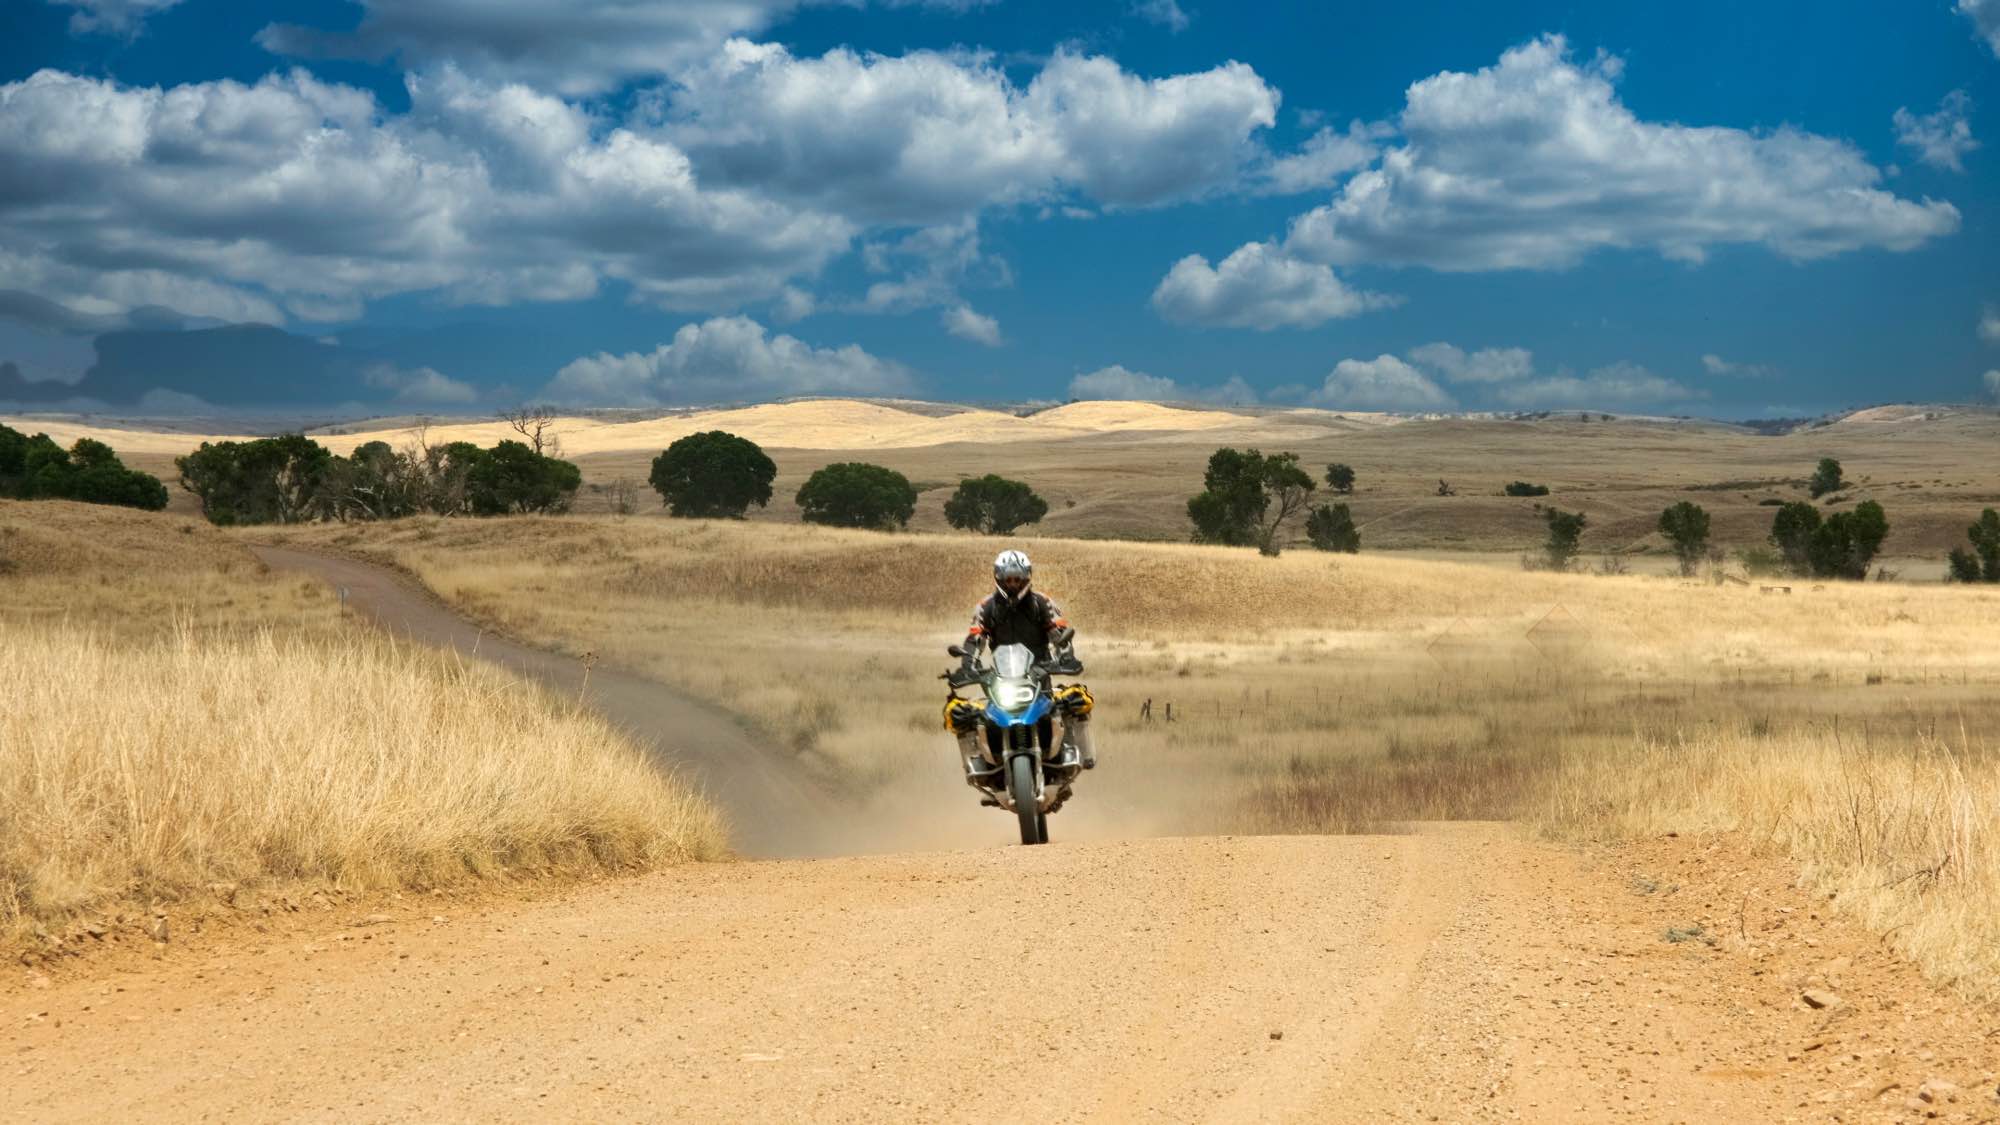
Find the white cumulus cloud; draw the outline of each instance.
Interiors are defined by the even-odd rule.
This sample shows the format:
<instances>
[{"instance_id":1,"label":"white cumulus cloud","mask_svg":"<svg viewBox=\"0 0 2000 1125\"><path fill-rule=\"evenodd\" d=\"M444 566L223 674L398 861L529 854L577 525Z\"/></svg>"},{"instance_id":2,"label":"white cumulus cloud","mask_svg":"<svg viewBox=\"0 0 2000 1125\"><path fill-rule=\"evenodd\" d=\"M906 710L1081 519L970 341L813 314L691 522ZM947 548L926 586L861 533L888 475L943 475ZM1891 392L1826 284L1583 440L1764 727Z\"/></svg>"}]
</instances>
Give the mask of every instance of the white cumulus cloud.
<instances>
[{"instance_id":1,"label":"white cumulus cloud","mask_svg":"<svg viewBox=\"0 0 2000 1125\"><path fill-rule=\"evenodd\" d=\"M74 9L68 25L72 34L102 33L129 36L137 35L147 17L180 4L181 0L50 0L58 6Z\"/></svg>"},{"instance_id":2,"label":"white cumulus cloud","mask_svg":"<svg viewBox=\"0 0 2000 1125\"><path fill-rule=\"evenodd\" d=\"M1996 400L2000 402L2000 370L1990 370L1983 375L1983 381L1988 394Z\"/></svg>"},{"instance_id":3,"label":"white cumulus cloud","mask_svg":"<svg viewBox=\"0 0 2000 1125\"><path fill-rule=\"evenodd\" d=\"M957 311L967 285L1007 285L1007 263L978 249L979 221L991 209L1025 205L1062 213L1156 206L1254 188L1272 159L1262 135L1274 122L1280 95L1243 63L1157 78L1130 73L1111 59L1060 49L1026 80L979 53L921 51L890 57L838 49L813 58L734 37L794 8L790 0L697 0L667 5L591 0L555 7L514 0L368 0L351 41L274 27L265 37L281 48L384 51L411 63L408 111L392 111L367 91L292 71L247 84L227 80L148 88L49 70L0 86L0 288L39 293L82 315L117 315L146 303L225 321L352 320L378 297L429 291L456 305L587 299L614 282L664 309L722 312L765 302L781 320L820 305L902 313L934 308L959 333L994 334ZM883 265L902 270L857 299L803 298L825 267L871 233ZM608 77L665 68L665 43L703 43L668 80L618 105L562 97ZM933 0L930 7L965 8L980 0Z\"/></svg>"},{"instance_id":4,"label":"white cumulus cloud","mask_svg":"<svg viewBox=\"0 0 2000 1125\"><path fill-rule=\"evenodd\" d=\"M1469 353L1449 343L1438 342L1413 348L1408 354L1412 361L1439 373L1445 378L1454 382L1493 383L1525 378L1534 373L1533 356L1529 350L1516 347L1482 349Z\"/></svg>"},{"instance_id":5,"label":"white cumulus cloud","mask_svg":"<svg viewBox=\"0 0 2000 1125\"><path fill-rule=\"evenodd\" d=\"M1283 327L1307 328L1393 303L1393 298L1354 290L1342 283L1329 266L1295 259L1272 243L1247 243L1213 266L1201 255L1189 255L1176 263L1156 288L1151 300L1155 309L1168 320L1199 325L1245 327L1267 330Z\"/></svg>"},{"instance_id":6,"label":"white cumulus cloud","mask_svg":"<svg viewBox=\"0 0 2000 1125\"><path fill-rule=\"evenodd\" d=\"M2000 0L1957 0L1957 10L1971 19L1982 37L1986 40L1996 57L2000 57Z\"/></svg>"},{"instance_id":7,"label":"white cumulus cloud","mask_svg":"<svg viewBox=\"0 0 2000 1125\"><path fill-rule=\"evenodd\" d=\"M855 345L819 349L788 335L770 336L762 325L742 316L716 318L679 328L672 341L649 352L582 356L563 367L541 394L547 400L566 404L645 405L750 401L806 394L875 395L904 393L913 388L912 375L900 365L874 356Z\"/></svg>"},{"instance_id":8,"label":"white cumulus cloud","mask_svg":"<svg viewBox=\"0 0 2000 1125\"><path fill-rule=\"evenodd\" d=\"M1701 356L1701 360L1705 370L1711 375L1728 377L1757 378L1768 377L1776 372L1769 365L1732 362L1712 353Z\"/></svg>"},{"instance_id":9,"label":"white cumulus cloud","mask_svg":"<svg viewBox=\"0 0 2000 1125\"><path fill-rule=\"evenodd\" d=\"M1706 398L1707 393L1655 374L1639 364L1620 362L1593 370L1583 376L1561 374L1496 387L1496 397L1505 404L1523 409L1599 409L1610 407L1664 406Z\"/></svg>"},{"instance_id":10,"label":"white cumulus cloud","mask_svg":"<svg viewBox=\"0 0 2000 1125\"><path fill-rule=\"evenodd\" d=\"M1175 33L1185 30L1192 21L1176 0L1133 0L1131 7L1133 13L1141 18L1160 25Z\"/></svg>"},{"instance_id":11,"label":"white cumulus cloud","mask_svg":"<svg viewBox=\"0 0 2000 1125\"><path fill-rule=\"evenodd\" d=\"M658 110L664 130L693 155L705 175L866 221L897 225L952 223L985 207L1081 193L1106 206L1142 207L1195 198L1235 187L1266 156L1257 134L1273 125L1280 95L1246 65L1232 62L1203 72L1150 79L1131 74L1109 59L1059 50L1023 88L985 56L921 51L893 57L836 49L817 57L799 58L780 45L733 40L703 65L688 72Z\"/></svg>"},{"instance_id":12,"label":"white cumulus cloud","mask_svg":"<svg viewBox=\"0 0 2000 1125\"><path fill-rule=\"evenodd\" d=\"M1167 402L1201 402L1222 405L1241 405L1257 402L1258 394L1239 376L1232 376L1221 384L1208 386L1185 385L1173 379L1130 370L1121 365L1114 365L1074 377L1068 386L1071 399Z\"/></svg>"},{"instance_id":13,"label":"white cumulus cloud","mask_svg":"<svg viewBox=\"0 0 2000 1125\"><path fill-rule=\"evenodd\" d=\"M1989 305L1983 309L1978 326L1978 334L1981 339L1989 343L2000 344L2000 306Z\"/></svg>"},{"instance_id":14,"label":"white cumulus cloud","mask_svg":"<svg viewBox=\"0 0 2000 1125\"><path fill-rule=\"evenodd\" d=\"M1964 172L1962 157L1981 145L1972 135L1969 119L1970 99L1964 90L1954 90L1943 98L1936 112L1920 116L1913 114L1906 108L1899 108L1892 117L1898 143L1914 151L1920 161L1933 167L1958 172Z\"/></svg>"},{"instance_id":15,"label":"white cumulus cloud","mask_svg":"<svg viewBox=\"0 0 2000 1125\"><path fill-rule=\"evenodd\" d=\"M604 125L568 102L518 86L490 88L448 69L410 80L411 110L389 115L367 91L320 81L299 70L246 85L227 80L148 89L46 70L0 87L0 288L27 289L82 313L109 315L147 304L228 320L341 319L359 314L364 300L399 293L437 290L453 302L494 304L587 297L607 278L629 282L641 297L669 307L717 307L775 294L789 277L812 273L849 246L856 228L845 219L784 205L746 191L700 185L686 155L667 141Z\"/></svg>"},{"instance_id":16,"label":"white cumulus cloud","mask_svg":"<svg viewBox=\"0 0 2000 1125\"><path fill-rule=\"evenodd\" d=\"M1427 412L1449 410L1456 404L1453 397L1420 371L1396 356L1384 354L1372 360L1345 359L1338 363L1326 377L1322 385L1308 394L1307 402L1328 408L1367 411Z\"/></svg>"},{"instance_id":17,"label":"white cumulus cloud","mask_svg":"<svg viewBox=\"0 0 2000 1125\"><path fill-rule=\"evenodd\" d=\"M967 305L957 305L946 309L941 320L951 335L979 343L989 347L998 347L1003 343L1002 335L998 322L993 317L979 313Z\"/></svg>"},{"instance_id":18,"label":"white cumulus cloud","mask_svg":"<svg viewBox=\"0 0 2000 1125\"><path fill-rule=\"evenodd\" d=\"M598 94L630 78L672 74L702 58L731 36L760 32L815 0L566 0L560 4L537 0L358 0L364 14L354 30L336 31L280 23L266 26L257 36L259 44L276 53L296 56L396 60L411 68L446 63L496 81L521 81L568 94ZM888 7L922 6L958 11L980 6L988 0L887 0ZM162 0L90 0L101 7ZM817 0L859 6L864 0Z\"/></svg>"},{"instance_id":19,"label":"white cumulus cloud","mask_svg":"<svg viewBox=\"0 0 2000 1125\"><path fill-rule=\"evenodd\" d=\"M1947 201L1909 201L1881 189L1882 174L1851 144L1786 128L1767 132L1644 122L1619 100L1615 86L1623 64L1611 56L1578 63L1561 36L1548 36L1505 52L1497 64L1474 73L1443 72L1411 85L1398 125L1406 143L1386 151L1378 165L1351 177L1335 200L1294 220L1285 247L1297 256L1331 264L1415 264L1443 270L1555 269L1573 266L1593 251L1606 248L1647 249L1681 261L1700 261L1713 246L1754 243L1792 259L1812 259L1866 247L1907 250L1959 229L1960 213Z\"/></svg>"},{"instance_id":20,"label":"white cumulus cloud","mask_svg":"<svg viewBox=\"0 0 2000 1125\"><path fill-rule=\"evenodd\" d=\"M478 391L467 383L452 379L429 367L406 369L389 364L380 364L365 370L361 378L366 385L392 392L397 403L451 405L469 404L478 400Z\"/></svg>"},{"instance_id":21,"label":"white cumulus cloud","mask_svg":"<svg viewBox=\"0 0 2000 1125\"><path fill-rule=\"evenodd\" d=\"M1394 130L1381 123L1371 125L1355 120L1344 133L1324 126L1305 142L1297 152L1274 158L1265 173L1267 191L1273 194L1294 194L1332 187L1348 174L1373 162L1380 151L1380 141Z\"/></svg>"}]
</instances>

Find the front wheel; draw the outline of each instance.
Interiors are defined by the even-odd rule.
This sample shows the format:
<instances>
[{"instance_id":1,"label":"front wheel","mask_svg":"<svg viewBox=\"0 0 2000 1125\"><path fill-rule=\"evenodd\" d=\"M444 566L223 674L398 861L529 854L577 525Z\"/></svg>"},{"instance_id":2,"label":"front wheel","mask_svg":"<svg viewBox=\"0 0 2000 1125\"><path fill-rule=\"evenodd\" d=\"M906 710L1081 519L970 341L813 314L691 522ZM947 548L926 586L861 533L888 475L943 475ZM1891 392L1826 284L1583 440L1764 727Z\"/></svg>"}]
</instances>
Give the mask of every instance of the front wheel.
<instances>
[{"instance_id":1,"label":"front wheel","mask_svg":"<svg viewBox=\"0 0 2000 1125\"><path fill-rule=\"evenodd\" d=\"M1010 763L1010 792L1018 815L1022 845L1046 843L1045 821L1039 810L1035 790L1037 763L1033 754L1020 754L1013 757Z\"/></svg>"}]
</instances>

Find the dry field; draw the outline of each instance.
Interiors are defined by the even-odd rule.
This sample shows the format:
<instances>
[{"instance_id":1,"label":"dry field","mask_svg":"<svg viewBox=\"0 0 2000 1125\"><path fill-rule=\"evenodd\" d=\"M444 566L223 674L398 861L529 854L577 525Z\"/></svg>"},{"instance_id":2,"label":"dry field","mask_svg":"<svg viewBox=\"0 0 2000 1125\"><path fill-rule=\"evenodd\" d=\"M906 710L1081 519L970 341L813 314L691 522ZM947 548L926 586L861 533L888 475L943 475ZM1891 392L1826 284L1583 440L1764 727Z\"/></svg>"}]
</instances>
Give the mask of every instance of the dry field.
<instances>
[{"instance_id":1,"label":"dry field","mask_svg":"<svg viewBox=\"0 0 2000 1125\"><path fill-rule=\"evenodd\" d=\"M833 461L863 458L903 471L923 492L913 527L943 530L942 503L960 478L992 471L1030 481L1053 506L1040 535L1173 542L1186 534L1185 499L1197 490L1207 456L1221 444L1295 451L1316 471L1334 460L1355 466L1360 479L1351 503L1367 549L1455 556L1509 566L1543 536L1538 503L1587 512L1586 557L1617 552L1643 571L1668 565L1655 525L1660 509L1689 498L1711 510L1716 541L1731 550L1764 542L1774 501L1804 498L1804 482L1821 456L1838 457L1856 486L1832 499L1830 509L1874 498L1886 507L1892 526L1883 561L1909 581L1941 578L1943 557L1982 507L2000 505L2000 413L1968 407L1876 408L1819 428L1774 438L1715 423L1554 415L1540 420L1449 419L1419 420L1307 410L1245 414L1128 403L1077 403L1023 418L992 411L840 401L811 401L629 421L576 419L559 422L554 432L586 475L579 512L607 511L609 482L636 482L644 514L660 513L646 481L651 459L673 439L699 429L724 428L762 443L779 466L773 506L753 519L794 522L792 496L812 470ZM209 435L84 419L0 419L22 430L47 429L60 440L99 436L137 466L173 482L172 458ZM351 424L314 435L339 452L366 440L409 441L410 419ZM494 442L512 433L497 422L434 425L432 439ZM1519 478L1554 489L1547 501L1501 496L1502 486ZM195 512L193 498L175 488L172 512ZM1434 496L1440 478L1451 481L1457 496Z\"/></svg>"},{"instance_id":2,"label":"dry field","mask_svg":"<svg viewBox=\"0 0 2000 1125\"><path fill-rule=\"evenodd\" d=\"M57 953L94 926L146 924L164 906L183 918L218 896L241 907L323 889L363 891L464 886L484 880L642 869L721 854L721 833L707 810L601 721L485 666L391 643L340 615L335 599L315 583L269 576L238 542L186 519L57 502L0 503L0 786L0 945Z\"/></svg>"},{"instance_id":3,"label":"dry field","mask_svg":"<svg viewBox=\"0 0 2000 1125\"><path fill-rule=\"evenodd\" d=\"M1104 764L1054 826L1057 839L1202 832L1347 832L1422 820L1516 819L1563 840L1610 841L1663 832L1732 832L1789 854L1813 880L1944 981L1976 993L2000 993L2000 866L1991 814L2000 798L2000 652L1990 642L2000 591L1878 583L1800 587L1790 597L1658 578L1548 575L1445 563L1293 552L1275 561L1219 548L1030 539L1040 579L1078 622L1101 713ZM298 529L283 538L399 563L468 614L516 636L627 665L747 714L833 792L862 807L922 822L931 802L970 805L937 722L944 654L984 586L993 541L946 535L895 536L749 523L572 518ZM998 842L1006 827L993 818L989 839L949 820L913 846Z\"/></svg>"}]
</instances>

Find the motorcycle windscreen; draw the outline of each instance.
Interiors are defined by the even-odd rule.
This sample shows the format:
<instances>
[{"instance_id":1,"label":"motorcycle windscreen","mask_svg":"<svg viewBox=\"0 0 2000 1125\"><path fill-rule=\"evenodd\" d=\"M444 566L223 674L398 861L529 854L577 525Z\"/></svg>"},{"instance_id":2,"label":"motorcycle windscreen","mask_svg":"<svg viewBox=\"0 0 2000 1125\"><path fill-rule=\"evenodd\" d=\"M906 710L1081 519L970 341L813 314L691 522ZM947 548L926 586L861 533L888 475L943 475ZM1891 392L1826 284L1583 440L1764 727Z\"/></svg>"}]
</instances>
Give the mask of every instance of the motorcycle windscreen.
<instances>
[{"instance_id":1,"label":"motorcycle windscreen","mask_svg":"<svg viewBox=\"0 0 2000 1125\"><path fill-rule=\"evenodd\" d=\"M997 648L993 654L994 671L996 676L1001 679L1013 680L1026 678L1033 663L1032 653L1025 645L1012 644Z\"/></svg>"}]
</instances>

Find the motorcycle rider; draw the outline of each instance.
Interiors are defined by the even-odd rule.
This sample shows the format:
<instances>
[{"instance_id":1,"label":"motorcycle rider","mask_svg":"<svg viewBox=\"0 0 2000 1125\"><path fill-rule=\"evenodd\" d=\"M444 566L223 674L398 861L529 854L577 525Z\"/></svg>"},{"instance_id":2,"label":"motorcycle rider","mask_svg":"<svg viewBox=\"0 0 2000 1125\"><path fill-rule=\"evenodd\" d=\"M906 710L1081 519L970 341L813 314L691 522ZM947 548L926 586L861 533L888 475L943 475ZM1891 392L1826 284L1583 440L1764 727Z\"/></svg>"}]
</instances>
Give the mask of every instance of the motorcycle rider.
<instances>
[{"instance_id":1,"label":"motorcycle rider","mask_svg":"<svg viewBox=\"0 0 2000 1125\"><path fill-rule=\"evenodd\" d=\"M999 553L994 562L995 591L976 605L963 647L961 677L970 680L976 675L976 660L982 648L1020 644L1029 648L1038 663L1048 661L1052 652L1069 659L1074 632L1057 604L1045 594L1032 589L1032 562L1024 552L1011 549ZM1064 718L1063 741L1078 747L1084 769L1094 769L1096 762L1088 718L1092 704L1087 691L1077 688L1065 698L1059 697ZM989 758L976 725L970 731L956 731L964 758Z\"/></svg>"}]
</instances>

